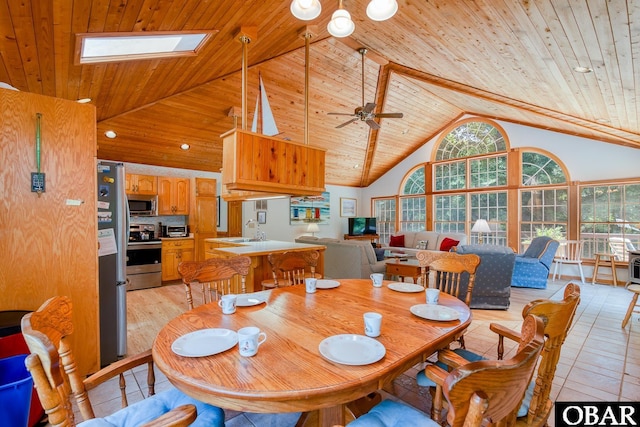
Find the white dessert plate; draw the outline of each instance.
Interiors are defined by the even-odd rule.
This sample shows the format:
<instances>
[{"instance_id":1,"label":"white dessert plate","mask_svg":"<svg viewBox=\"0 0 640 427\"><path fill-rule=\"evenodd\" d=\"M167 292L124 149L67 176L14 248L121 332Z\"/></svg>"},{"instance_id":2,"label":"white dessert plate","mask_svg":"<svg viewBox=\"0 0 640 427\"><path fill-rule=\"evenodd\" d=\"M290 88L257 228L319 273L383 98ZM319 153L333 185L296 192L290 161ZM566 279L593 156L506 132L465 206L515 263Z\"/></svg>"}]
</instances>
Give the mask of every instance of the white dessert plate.
<instances>
[{"instance_id":1,"label":"white dessert plate","mask_svg":"<svg viewBox=\"0 0 640 427\"><path fill-rule=\"evenodd\" d=\"M316 288L319 289L329 289L338 287L340 284L338 281L325 279L318 279L316 284Z\"/></svg>"},{"instance_id":2,"label":"white dessert plate","mask_svg":"<svg viewBox=\"0 0 640 427\"><path fill-rule=\"evenodd\" d=\"M342 334L325 338L319 345L319 350L322 356L333 362L346 365L367 365L378 361L384 357L386 352L384 345L372 338L363 335L351 334Z\"/></svg>"},{"instance_id":3,"label":"white dessert plate","mask_svg":"<svg viewBox=\"0 0 640 427\"><path fill-rule=\"evenodd\" d=\"M241 294L238 295L236 301L236 306L241 307L245 307L258 305L266 302L268 296L268 292L255 292L257 293Z\"/></svg>"},{"instance_id":4,"label":"white dessert plate","mask_svg":"<svg viewBox=\"0 0 640 427\"><path fill-rule=\"evenodd\" d=\"M171 349L178 355L186 357L199 357L212 355L226 351L236 345L238 341L237 332L228 329L214 328L209 329L203 329L186 334L176 339L172 344Z\"/></svg>"},{"instance_id":5,"label":"white dessert plate","mask_svg":"<svg viewBox=\"0 0 640 427\"><path fill-rule=\"evenodd\" d=\"M432 304L419 304L411 307L410 310L414 315L430 320L441 321L451 321L459 319L460 313L456 310L445 306Z\"/></svg>"},{"instance_id":6,"label":"white dessert plate","mask_svg":"<svg viewBox=\"0 0 640 427\"><path fill-rule=\"evenodd\" d=\"M387 285L389 289L396 291L401 292L409 293L424 292L425 289L420 285L404 282L395 282Z\"/></svg>"}]
</instances>

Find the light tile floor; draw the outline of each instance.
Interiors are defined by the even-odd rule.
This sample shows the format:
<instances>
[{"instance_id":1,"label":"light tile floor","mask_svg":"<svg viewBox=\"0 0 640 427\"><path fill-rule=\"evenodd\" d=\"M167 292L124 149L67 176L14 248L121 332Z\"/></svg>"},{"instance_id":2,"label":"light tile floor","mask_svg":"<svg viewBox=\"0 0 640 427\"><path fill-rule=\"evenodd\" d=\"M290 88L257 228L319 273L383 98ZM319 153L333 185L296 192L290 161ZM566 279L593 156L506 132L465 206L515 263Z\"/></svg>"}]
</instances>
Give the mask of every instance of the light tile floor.
<instances>
[{"instance_id":1,"label":"light tile floor","mask_svg":"<svg viewBox=\"0 0 640 427\"><path fill-rule=\"evenodd\" d=\"M581 286L581 300L572 328L563 347L552 389L552 400L569 401L640 401L640 327L639 316L635 313L626 329L621 329L621 322L631 298L631 293L622 287L586 284ZM512 288L511 306L509 310L474 310L474 320L467 332L465 341L468 349L482 354L495 359L497 340L487 325L492 322L497 322L519 331L521 323L521 309L529 301L540 298L561 299L564 286L568 281L550 281L546 290ZM416 366L394 382L393 395L383 392L386 398L400 399L428 413L430 409L429 391L415 384L415 374L424 366ZM294 426L299 414L254 414L226 411L226 425L231 427ZM96 403L96 413L110 413L119 402L117 384L107 384L91 392L91 400ZM160 391L169 386L168 381L158 371L156 391ZM128 390L130 402L140 399L142 395L140 389ZM144 375L136 373L137 384L145 384ZM512 348L505 350L505 357L514 350ZM554 426L553 414L549 420L549 425ZM136 292L155 292L151 289Z\"/></svg>"}]
</instances>

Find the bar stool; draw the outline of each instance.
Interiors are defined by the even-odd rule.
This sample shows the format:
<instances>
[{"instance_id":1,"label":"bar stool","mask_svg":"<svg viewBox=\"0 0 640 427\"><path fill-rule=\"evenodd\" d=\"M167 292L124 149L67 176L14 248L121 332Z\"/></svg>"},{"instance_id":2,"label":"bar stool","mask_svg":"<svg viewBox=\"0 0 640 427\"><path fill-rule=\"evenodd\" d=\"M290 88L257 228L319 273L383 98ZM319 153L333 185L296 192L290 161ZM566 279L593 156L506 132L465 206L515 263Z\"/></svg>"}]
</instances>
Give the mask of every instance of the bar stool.
<instances>
[{"instance_id":1,"label":"bar stool","mask_svg":"<svg viewBox=\"0 0 640 427\"><path fill-rule=\"evenodd\" d=\"M615 254L607 253L595 253L595 264L592 279L592 284L595 284L599 271L600 267L611 268L611 273L610 277L612 277L614 287L618 285L615 258Z\"/></svg>"},{"instance_id":2,"label":"bar stool","mask_svg":"<svg viewBox=\"0 0 640 427\"><path fill-rule=\"evenodd\" d=\"M625 328L633 312L640 313L638 310L634 310L638 302L638 298L640 294L640 284L635 284L627 283L626 287L629 291L633 292L633 296L622 324L622 328Z\"/></svg>"}]
</instances>

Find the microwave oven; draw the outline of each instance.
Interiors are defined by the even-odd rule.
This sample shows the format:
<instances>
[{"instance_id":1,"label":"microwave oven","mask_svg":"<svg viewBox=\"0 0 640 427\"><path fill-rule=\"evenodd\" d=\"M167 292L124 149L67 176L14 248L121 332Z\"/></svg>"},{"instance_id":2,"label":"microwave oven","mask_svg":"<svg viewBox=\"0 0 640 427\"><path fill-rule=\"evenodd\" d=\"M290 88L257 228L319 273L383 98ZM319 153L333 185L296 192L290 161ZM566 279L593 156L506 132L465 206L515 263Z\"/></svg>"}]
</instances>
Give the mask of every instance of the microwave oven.
<instances>
[{"instance_id":1,"label":"microwave oven","mask_svg":"<svg viewBox=\"0 0 640 427\"><path fill-rule=\"evenodd\" d=\"M149 195L148 196L142 195L135 195L131 194L127 196L128 198L128 204L130 216L157 216L157 203L158 195Z\"/></svg>"}]
</instances>

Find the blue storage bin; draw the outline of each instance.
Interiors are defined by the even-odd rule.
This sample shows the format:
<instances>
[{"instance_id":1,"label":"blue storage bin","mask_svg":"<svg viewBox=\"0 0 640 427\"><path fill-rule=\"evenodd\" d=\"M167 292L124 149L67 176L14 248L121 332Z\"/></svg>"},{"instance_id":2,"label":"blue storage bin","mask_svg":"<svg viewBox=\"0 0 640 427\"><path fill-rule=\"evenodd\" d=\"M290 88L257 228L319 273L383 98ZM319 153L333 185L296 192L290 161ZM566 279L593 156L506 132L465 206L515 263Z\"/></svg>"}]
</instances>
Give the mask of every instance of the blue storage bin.
<instances>
[{"instance_id":1,"label":"blue storage bin","mask_svg":"<svg viewBox=\"0 0 640 427\"><path fill-rule=\"evenodd\" d=\"M27 426L29 415L33 385L33 381L25 365L26 354L1 359L0 360L0 420L3 420L3 425L14 427L23 427Z\"/></svg>"}]
</instances>

